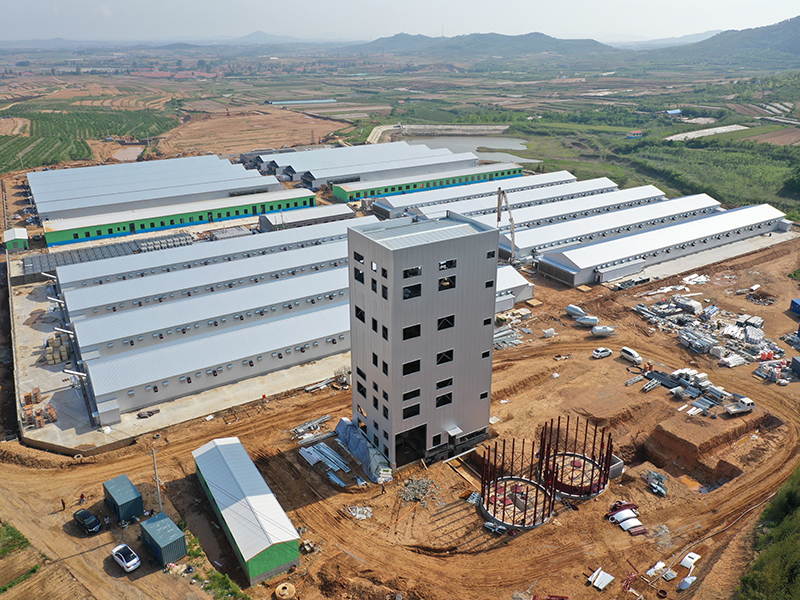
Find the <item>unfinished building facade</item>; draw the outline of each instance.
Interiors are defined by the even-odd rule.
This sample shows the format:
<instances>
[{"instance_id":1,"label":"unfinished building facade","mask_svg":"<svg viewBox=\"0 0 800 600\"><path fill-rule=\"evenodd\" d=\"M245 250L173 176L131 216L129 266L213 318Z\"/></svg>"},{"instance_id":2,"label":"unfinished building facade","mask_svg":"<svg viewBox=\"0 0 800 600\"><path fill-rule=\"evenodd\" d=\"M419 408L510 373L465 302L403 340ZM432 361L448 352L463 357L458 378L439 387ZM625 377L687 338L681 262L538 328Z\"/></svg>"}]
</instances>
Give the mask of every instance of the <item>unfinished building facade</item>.
<instances>
[{"instance_id":1,"label":"unfinished building facade","mask_svg":"<svg viewBox=\"0 0 800 600\"><path fill-rule=\"evenodd\" d=\"M456 453L487 437L490 402L493 321L497 270L498 231L455 214L439 220L416 223L408 217L350 229L348 242L354 421L368 438L386 457L393 469L421 458L432 460Z\"/></svg>"}]
</instances>

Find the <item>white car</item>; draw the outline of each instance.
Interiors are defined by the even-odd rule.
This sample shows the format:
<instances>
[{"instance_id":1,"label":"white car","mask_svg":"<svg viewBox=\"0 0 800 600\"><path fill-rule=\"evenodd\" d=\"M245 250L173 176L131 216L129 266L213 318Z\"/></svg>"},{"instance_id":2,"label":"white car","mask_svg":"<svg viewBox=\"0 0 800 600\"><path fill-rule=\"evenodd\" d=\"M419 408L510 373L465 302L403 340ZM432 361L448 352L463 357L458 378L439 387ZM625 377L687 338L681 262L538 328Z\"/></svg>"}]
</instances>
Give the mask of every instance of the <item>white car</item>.
<instances>
[{"instance_id":1,"label":"white car","mask_svg":"<svg viewBox=\"0 0 800 600\"><path fill-rule=\"evenodd\" d=\"M620 353L620 357L631 362L635 365L640 365L643 361L642 357L634 350L628 347L622 347Z\"/></svg>"},{"instance_id":2,"label":"white car","mask_svg":"<svg viewBox=\"0 0 800 600\"><path fill-rule=\"evenodd\" d=\"M139 567L141 563L140 559L136 553L126 544L121 544L113 549L112 554L115 561L127 572L131 572Z\"/></svg>"},{"instance_id":3,"label":"white car","mask_svg":"<svg viewBox=\"0 0 800 600\"><path fill-rule=\"evenodd\" d=\"M604 358L612 355L613 353L611 349L604 347L599 347L593 351L592 356L593 358L598 359Z\"/></svg>"}]
</instances>

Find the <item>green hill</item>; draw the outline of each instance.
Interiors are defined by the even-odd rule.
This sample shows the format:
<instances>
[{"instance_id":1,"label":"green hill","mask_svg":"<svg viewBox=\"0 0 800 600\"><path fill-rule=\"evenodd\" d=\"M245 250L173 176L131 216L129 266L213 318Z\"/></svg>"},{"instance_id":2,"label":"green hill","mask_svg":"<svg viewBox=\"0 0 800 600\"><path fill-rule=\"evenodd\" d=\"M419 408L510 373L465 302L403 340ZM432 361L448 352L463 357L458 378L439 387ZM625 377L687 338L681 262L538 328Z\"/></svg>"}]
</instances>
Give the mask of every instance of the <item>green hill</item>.
<instances>
[{"instance_id":1,"label":"green hill","mask_svg":"<svg viewBox=\"0 0 800 600\"><path fill-rule=\"evenodd\" d=\"M649 55L649 59L665 64L691 63L695 64L728 67L744 66L749 68L770 69L788 69L800 67L800 16L773 25L738 31L726 31L700 42L674 48L654 50L641 53Z\"/></svg>"},{"instance_id":2,"label":"green hill","mask_svg":"<svg viewBox=\"0 0 800 600\"><path fill-rule=\"evenodd\" d=\"M592 40L562 40L539 33L512 36L491 33L487 34L472 34L448 38L433 38L422 35L398 34L388 38L381 38L369 43L342 48L341 51L354 54L385 54L406 55L442 59L453 59L499 57L510 59L549 54L562 56L617 55L624 52Z\"/></svg>"}]
</instances>

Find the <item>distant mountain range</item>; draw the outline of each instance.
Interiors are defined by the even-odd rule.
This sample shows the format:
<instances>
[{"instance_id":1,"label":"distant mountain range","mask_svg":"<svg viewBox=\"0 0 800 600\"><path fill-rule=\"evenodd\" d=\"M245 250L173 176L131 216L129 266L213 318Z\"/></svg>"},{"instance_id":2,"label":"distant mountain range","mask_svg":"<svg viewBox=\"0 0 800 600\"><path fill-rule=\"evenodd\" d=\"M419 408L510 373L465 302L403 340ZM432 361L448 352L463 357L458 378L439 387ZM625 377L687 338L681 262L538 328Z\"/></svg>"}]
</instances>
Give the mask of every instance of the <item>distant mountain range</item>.
<instances>
[{"instance_id":1,"label":"distant mountain range","mask_svg":"<svg viewBox=\"0 0 800 600\"><path fill-rule=\"evenodd\" d=\"M340 52L356 54L388 54L411 55L449 59L490 57L517 58L546 53L575 56L606 55L618 53L617 49L590 39L574 40L562 40L540 33L535 33L513 36L490 33L488 34L471 34L449 38L445 37L433 38L421 35L398 34L388 38L382 38L368 43L339 48Z\"/></svg>"},{"instance_id":2,"label":"distant mountain range","mask_svg":"<svg viewBox=\"0 0 800 600\"><path fill-rule=\"evenodd\" d=\"M709 32L676 38L603 44L591 39L559 39L540 33L511 36L493 33L464 35L450 38L419 35L399 34L366 43L350 43L346 45L301 39L258 31L239 38L218 38L211 40L175 39L176 43L75 41L58 38L47 40L21 41L0 41L0 50L76 50L81 48L142 47L160 47L171 51L201 53L210 52L239 53L238 47L268 46L260 50L279 54L283 51L313 56L321 52L357 55L392 55L423 58L446 62L492 61L496 63L522 59L554 65L560 63L576 68L594 68L611 71L622 65L631 66L689 67L700 66L728 69L776 70L800 68L800 16L773 25L739 31Z\"/></svg>"},{"instance_id":3,"label":"distant mountain range","mask_svg":"<svg viewBox=\"0 0 800 600\"><path fill-rule=\"evenodd\" d=\"M450 60L479 59L491 57L508 59L528 57L538 57L542 59L566 58L574 62L604 64L608 67L621 60L630 65L652 63L663 65L703 65L727 68L740 67L759 69L783 69L800 68L800 16L773 25L745 30L703 34L670 40L655 40L631 45L625 48L617 48L588 39L580 40L561 40L539 33L514 36L495 34L473 34L449 38L435 38L419 35L400 34L368 43L343 47L338 51L355 54L389 54L426 57L445 61Z\"/></svg>"},{"instance_id":4,"label":"distant mountain range","mask_svg":"<svg viewBox=\"0 0 800 600\"><path fill-rule=\"evenodd\" d=\"M655 49L685 45L702 41L722 32L722 30L713 30L708 32L693 34L677 37L655 39L653 40L640 39L624 41L607 41L603 43L616 48L632 50L644 50Z\"/></svg>"},{"instance_id":5,"label":"distant mountain range","mask_svg":"<svg viewBox=\"0 0 800 600\"><path fill-rule=\"evenodd\" d=\"M772 69L781 69L800 68L800 16L773 25L739 31L733 30L725 31L705 40L693 44L647 52L659 61L672 63L683 61L690 61L696 64L714 65L722 67L738 66L745 64L751 68Z\"/></svg>"}]
</instances>

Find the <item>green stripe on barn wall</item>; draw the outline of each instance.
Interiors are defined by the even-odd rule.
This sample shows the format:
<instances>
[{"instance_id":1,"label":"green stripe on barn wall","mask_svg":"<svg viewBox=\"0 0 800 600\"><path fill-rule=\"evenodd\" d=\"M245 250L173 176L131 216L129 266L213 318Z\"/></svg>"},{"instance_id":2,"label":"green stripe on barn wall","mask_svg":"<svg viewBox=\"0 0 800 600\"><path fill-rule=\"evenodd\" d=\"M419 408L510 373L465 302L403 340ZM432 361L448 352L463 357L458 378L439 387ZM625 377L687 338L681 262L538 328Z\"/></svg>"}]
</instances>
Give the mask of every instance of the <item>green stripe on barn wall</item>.
<instances>
[{"instance_id":1,"label":"green stripe on barn wall","mask_svg":"<svg viewBox=\"0 0 800 600\"><path fill-rule=\"evenodd\" d=\"M275 202L268 204L251 204L233 205L204 212L180 213L148 219L143 219L120 223L105 223L105 224L59 231L46 231L45 238L48 246L80 242L90 240L125 236L134 233L143 233L207 223L238 219L274 212L312 207L316 205L314 195L310 194L306 197L297 198L284 202Z\"/></svg>"},{"instance_id":2,"label":"green stripe on barn wall","mask_svg":"<svg viewBox=\"0 0 800 600\"><path fill-rule=\"evenodd\" d=\"M449 187L522 176L523 172L522 167L511 169L493 169L490 165L486 165L486 171L482 173L458 177L448 177L446 173L442 173L434 179L424 179L399 186L380 186L380 181L376 181L376 186L370 189L352 193L348 192L340 185L333 185L333 195L340 200L348 202L365 198L396 195L404 193Z\"/></svg>"},{"instance_id":3,"label":"green stripe on barn wall","mask_svg":"<svg viewBox=\"0 0 800 600\"><path fill-rule=\"evenodd\" d=\"M283 571L288 570L291 566L299 561L299 540L292 540L282 543L274 544L254 557L247 563L248 567L247 572L248 577L252 583L274 576Z\"/></svg>"}]
</instances>

